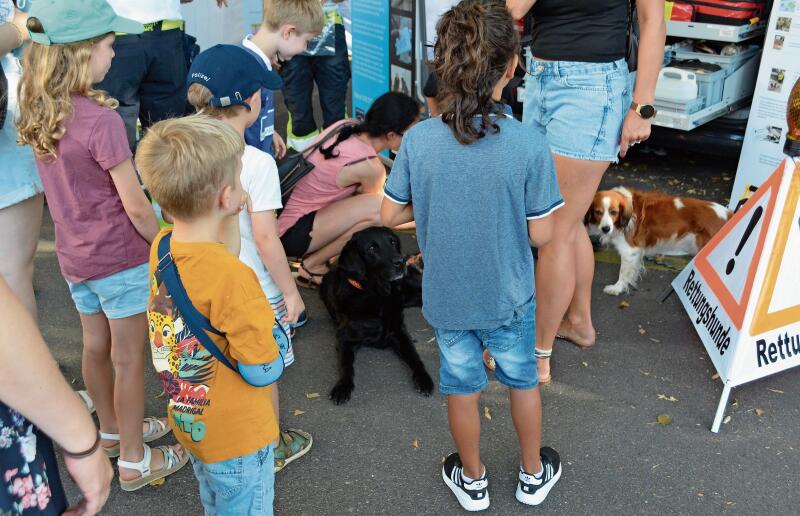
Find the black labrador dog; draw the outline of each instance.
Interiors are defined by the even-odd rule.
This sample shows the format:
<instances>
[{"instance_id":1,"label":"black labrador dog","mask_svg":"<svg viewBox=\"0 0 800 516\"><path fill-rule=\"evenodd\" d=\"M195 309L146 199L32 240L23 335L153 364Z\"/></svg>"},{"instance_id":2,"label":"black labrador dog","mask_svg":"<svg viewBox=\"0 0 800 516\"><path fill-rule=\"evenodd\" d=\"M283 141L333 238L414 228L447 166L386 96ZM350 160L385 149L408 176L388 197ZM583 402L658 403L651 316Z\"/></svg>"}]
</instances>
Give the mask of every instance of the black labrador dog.
<instances>
[{"instance_id":1,"label":"black labrador dog","mask_svg":"<svg viewBox=\"0 0 800 516\"><path fill-rule=\"evenodd\" d=\"M404 308L421 305L422 268L421 260L413 263L402 254L399 237L387 227L373 227L355 233L343 249L336 266L324 276L320 288L320 295L335 324L340 377L329 396L337 405L348 402L354 388L354 363L356 351L363 345L382 349L390 348L412 369L412 379L418 391L427 396L431 394L434 384L415 348L404 324Z\"/></svg>"}]
</instances>

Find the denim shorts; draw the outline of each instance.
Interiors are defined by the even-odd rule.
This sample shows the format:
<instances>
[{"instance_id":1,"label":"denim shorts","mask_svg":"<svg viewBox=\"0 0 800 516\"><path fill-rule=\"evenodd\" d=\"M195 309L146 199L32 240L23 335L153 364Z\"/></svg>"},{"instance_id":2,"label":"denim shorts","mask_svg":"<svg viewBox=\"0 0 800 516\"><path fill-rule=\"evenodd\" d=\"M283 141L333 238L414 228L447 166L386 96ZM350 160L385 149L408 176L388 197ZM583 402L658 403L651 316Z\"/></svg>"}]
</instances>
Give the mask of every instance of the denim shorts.
<instances>
[{"instance_id":1,"label":"denim shorts","mask_svg":"<svg viewBox=\"0 0 800 516\"><path fill-rule=\"evenodd\" d=\"M189 454L199 486L200 498L206 516L237 516L241 515L260 516L272 516L274 499L274 447L270 444L254 453L214 463L204 463Z\"/></svg>"},{"instance_id":2,"label":"denim shorts","mask_svg":"<svg viewBox=\"0 0 800 516\"><path fill-rule=\"evenodd\" d=\"M535 388L538 384L537 364L534 353L535 347L535 302L531 302L517 309L511 321L506 325L497 328L485 330L451 330L434 328L440 352L440 391L445 394L454 394L461 395L478 393L484 389L488 381L482 357L484 347L490 351L496 362L495 376L500 383L511 389L526 390Z\"/></svg>"},{"instance_id":3,"label":"denim shorts","mask_svg":"<svg viewBox=\"0 0 800 516\"><path fill-rule=\"evenodd\" d=\"M523 123L540 124L546 129L551 151L559 155L582 160L617 162L622 126L632 100L627 63L623 59L615 62L599 63L531 60L530 71L526 76L523 109Z\"/></svg>"},{"instance_id":4,"label":"denim shorts","mask_svg":"<svg viewBox=\"0 0 800 516\"><path fill-rule=\"evenodd\" d=\"M67 282L74 304L80 314L89 315L102 312L110 319L120 319L146 312L149 295L149 264L145 263L96 280L87 280L76 283Z\"/></svg>"}]
</instances>

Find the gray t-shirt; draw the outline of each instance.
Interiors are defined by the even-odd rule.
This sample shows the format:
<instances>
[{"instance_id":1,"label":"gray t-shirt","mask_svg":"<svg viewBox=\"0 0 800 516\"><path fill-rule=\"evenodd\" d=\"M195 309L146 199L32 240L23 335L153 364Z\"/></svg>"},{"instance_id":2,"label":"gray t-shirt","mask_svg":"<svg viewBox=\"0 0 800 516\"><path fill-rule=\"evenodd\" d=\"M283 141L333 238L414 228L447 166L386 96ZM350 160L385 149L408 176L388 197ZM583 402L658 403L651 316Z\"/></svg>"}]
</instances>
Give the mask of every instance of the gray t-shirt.
<instances>
[{"instance_id":1,"label":"gray t-shirt","mask_svg":"<svg viewBox=\"0 0 800 516\"><path fill-rule=\"evenodd\" d=\"M456 140L448 126L438 117L418 123L406 133L385 188L385 195L398 204L412 203L417 227L417 238L426 263L423 281L423 315L432 326L444 329L490 329L508 324L516 311L534 299L535 294L533 261L529 243L527 220L544 217L563 205L544 129L525 126L509 116L498 119L499 133L487 136L470 145L462 145Z\"/></svg>"}]
</instances>

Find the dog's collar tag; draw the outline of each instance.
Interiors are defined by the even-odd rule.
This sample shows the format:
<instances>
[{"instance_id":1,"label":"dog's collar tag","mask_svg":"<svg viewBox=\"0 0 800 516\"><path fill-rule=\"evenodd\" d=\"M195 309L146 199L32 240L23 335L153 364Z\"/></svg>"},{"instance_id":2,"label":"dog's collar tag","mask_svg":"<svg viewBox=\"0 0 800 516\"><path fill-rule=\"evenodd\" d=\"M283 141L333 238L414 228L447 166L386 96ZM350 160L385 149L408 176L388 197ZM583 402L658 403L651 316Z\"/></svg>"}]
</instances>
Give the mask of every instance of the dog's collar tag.
<instances>
[{"instance_id":1,"label":"dog's collar tag","mask_svg":"<svg viewBox=\"0 0 800 516\"><path fill-rule=\"evenodd\" d=\"M364 290L363 286L357 281L351 278L347 278L348 283L352 285L355 288L359 290Z\"/></svg>"}]
</instances>

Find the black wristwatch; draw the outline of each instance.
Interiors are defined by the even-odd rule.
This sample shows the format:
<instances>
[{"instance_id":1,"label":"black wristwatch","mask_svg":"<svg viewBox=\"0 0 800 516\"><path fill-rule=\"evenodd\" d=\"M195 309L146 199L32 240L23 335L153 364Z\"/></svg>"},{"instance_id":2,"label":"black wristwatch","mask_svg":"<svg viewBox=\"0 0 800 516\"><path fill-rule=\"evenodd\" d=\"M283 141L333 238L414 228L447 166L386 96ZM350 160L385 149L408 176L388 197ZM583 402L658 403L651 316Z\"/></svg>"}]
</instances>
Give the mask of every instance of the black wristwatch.
<instances>
[{"instance_id":1,"label":"black wristwatch","mask_svg":"<svg viewBox=\"0 0 800 516\"><path fill-rule=\"evenodd\" d=\"M646 119L650 119L654 117L657 113L657 111L653 105L647 104L638 104L632 101L631 104L630 109L634 110L641 118Z\"/></svg>"}]
</instances>

